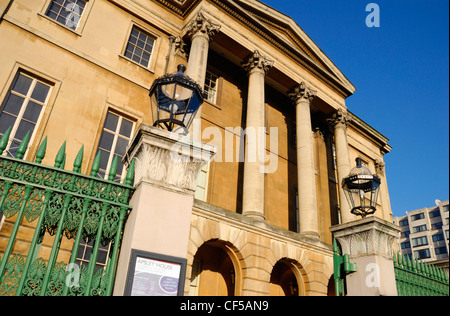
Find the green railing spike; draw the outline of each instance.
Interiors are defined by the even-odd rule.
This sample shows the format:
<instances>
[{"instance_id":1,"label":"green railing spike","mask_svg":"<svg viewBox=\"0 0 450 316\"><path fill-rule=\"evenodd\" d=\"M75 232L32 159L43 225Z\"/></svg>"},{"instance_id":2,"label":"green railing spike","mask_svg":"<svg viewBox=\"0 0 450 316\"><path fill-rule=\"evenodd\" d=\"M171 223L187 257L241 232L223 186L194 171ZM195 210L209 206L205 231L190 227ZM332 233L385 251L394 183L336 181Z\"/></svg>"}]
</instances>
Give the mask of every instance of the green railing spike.
<instances>
[{"instance_id":1,"label":"green railing spike","mask_svg":"<svg viewBox=\"0 0 450 316\"><path fill-rule=\"evenodd\" d=\"M413 259L412 262L412 267L413 271L415 271L416 273L417 269L417 259Z\"/></svg>"},{"instance_id":2,"label":"green railing spike","mask_svg":"<svg viewBox=\"0 0 450 316\"><path fill-rule=\"evenodd\" d=\"M409 256L408 255L406 261L407 267L407 269L410 270L412 269L412 266L411 261Z\"/></svg>"},{"instance_id":3,"label":"green railing spike","mask_svg":"<svg viewBox=\"0 0 450 316\"><path fill-rule=\"evenodd\" d=\"M403 257L401 253L399 251L398 256L398 265L399 267L403 267Z\"/></svg>"},{"instance_id":4,"label":"green railing spike","mask_svg":"<svg viewBox=\"0 0 450 316\"><path fill-rule=\"evenodd\" d=\"M134 177L135 173L135 159L133 159L130 164L128 169L124 184L130 186L134 185L133 184Z\"/></svg>"},{"instance_id":5,"label":"green railing spike","mask_svg":"<svg viewBox=\"0 0 450 316\"><path fill-rule=\"evenodd\" d=\"M47 136L46 136L38 149L36 153L35 162L40 164L45 156L46 152L47 144Z\"/></svg>"},{"instance_id":6,"label":"green railing spike","mask_svg":"<svg viewBox=\"0 0 450 316\"><path fill-rule=\"evenodd\" d=\"M98 152L94 160L91 170L91 175L92 177L96 177L98 172L100 168L101 156L101 151L98 151Z\"/></svg>"},{"instance_id":7,"label":"green railing spike","mask_svg":"<svg viewBox=\"0 0 450 316\"><path fill-rule=\"evenodd\" d=\"M81 168L83 159L84 151L84 146L83 144L74 162L74 167L73 171L77 173L79 173L81 172Z\"/></svg>"},{"instance_id":8,"label":"green railing spike","mask_svg":"<svg viewBox=\"0 0 450 316\"><path fill-rule=\"evenodd\" d=\"M28 145L30 138L30 131L28 131L23 139L20 144L18 148L16 158L18 159L22 159L24 156L27 150Z\"/></svg>"},{"instance_id":9,"label":"green railing spike","mask_svg":"<svg viewBox=\"0 0 450 316\"><path fill-rule=\"evenodd\" d=\"M421 274L423 273L422 268L422 263L419 259L418 264L418 273Z\"/></svg>"},{"instance_id":10,"label":"green railing spike","mask_svg":"<svg viewBox=\"0 0 450 316\"><path fill-rule=\"evenodd\" d=\"M112 163L109 174L108 179L109 181L113 181L117 172L118 166L118 155L116 154L112 162Z\"/></svg>"},{"instance_id":11,"label":"green railing spike","mask_svg":"<svg viewBox=\"0 0 450 316\"><path fill-rule=\"evenodd\" d=\"M8 143L10 134L12 127L10 126L3 135L0 140L0 156L6 148L6 147Z\"/></svg>"},{"instance_id":12,"label":"green railing spike","mask_svg":"<svg viewBox=\"0 0 450 316\"><path fill-rule=\"evenodd\" d=\"M62 145L57 154L55 160L55 168L61 168L61 166L64 161L65 152L66 146L66 141L64 141L63 145Z\"/></svg>"}]
</instances>

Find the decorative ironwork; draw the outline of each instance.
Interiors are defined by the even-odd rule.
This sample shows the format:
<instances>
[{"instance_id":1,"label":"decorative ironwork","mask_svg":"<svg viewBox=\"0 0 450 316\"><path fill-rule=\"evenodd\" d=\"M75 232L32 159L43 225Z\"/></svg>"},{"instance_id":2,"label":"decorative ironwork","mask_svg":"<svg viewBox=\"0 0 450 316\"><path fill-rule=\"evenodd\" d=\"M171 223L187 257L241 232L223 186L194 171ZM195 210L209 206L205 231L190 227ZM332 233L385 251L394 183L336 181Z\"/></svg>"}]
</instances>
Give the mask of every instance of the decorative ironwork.
<instances>
[{"instance_id":1,"label":"decorative ironwork","mask_svg":"<svg viewBox=\"0 0 450 316\"><path fill-rule=\"evenodd\" d=\"M400 253L396 256L394 252L394 264L398 295L401 296L449 296L449 278L444 270L433 265L422 262L415 259L411 260L409 256L404 256Z\"/></svg>"},{"instance_id":2,"label":"decorative ironwork","mask_svg":"<svg viewBox=\"0 0 450 316\"><path fill-rule=\"evenodd\" d=\"M47 146L47 137L38 149L34 163L22 160L27 149L29 138L28 133L18 149L16 158L0 156L0 212L8 219L14 222L7 245L0 257L0 296L110 296L112 292L118 255L126 219L131 209L128 203L133 191L134 160L130 166L123 184L112 182L116 172L112 166L108 181L95 177L100 167L100 153L95 157L90 176L80 174L84 148L82 147L75 160L73 171L64 170L66 156L65 152L66 142L62 145L55 159L54 167L41 165ZM14 248L21 225L35 222L36 226L27 254L22 253ZM89 264L78 267L76 263L79 244L82 239L94 242ZM63 236L70 240L74 240L69 262L57 262ZM103 269L96 270L96 263L100 245L110 245L109 259ZM42 243L46 234L54 236L50 254L45 258L37 258ZM11 129L8 129L0 140L0 155L6 147ZM117 155L112 165L117 165Z\"/></svg>"},{"instance_id":3,"label":"decorative ironwork","mask_svg":"<svg viewBox=\"0 0 450 316\"><path fill-rule=\"evenodd\" d=\"M357 267L356 264L350 262L350 258L348 254L342 255L342 252L338 245L338 244L335 238L333 240L333 256L334 272L335 296L346 296L346 276L357 271Z\"/></svg>"}]
</instances>

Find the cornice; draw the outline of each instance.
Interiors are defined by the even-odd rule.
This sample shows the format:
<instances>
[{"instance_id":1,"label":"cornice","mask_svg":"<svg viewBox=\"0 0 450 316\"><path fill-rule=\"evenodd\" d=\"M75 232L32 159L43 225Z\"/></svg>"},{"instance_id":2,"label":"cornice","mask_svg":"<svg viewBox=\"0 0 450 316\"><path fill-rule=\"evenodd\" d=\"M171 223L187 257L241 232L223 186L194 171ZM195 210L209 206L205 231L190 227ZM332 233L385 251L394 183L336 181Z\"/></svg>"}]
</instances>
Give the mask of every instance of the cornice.
<instances>
[{"instance_id":1,"label":"cornice","mask_svg":"<svg viewBox=\"0 0 450 316\"><path fill-rule=\"evenodd\" d=\"M269 23L269 21L261 16L256 14L253 9L251 12L233 0L207 0L211 3L218 7L257 34L266 41L275 47L334 90L340 95L345 98L351 96L355 90L352 84L348 82L344 82L336 76L322 63L318 61L318 57L307 52L307 44L300 43L298 38L295 37L289 27L281 29L285 34L299 46L296 47L287 41L283 39L276 33L268 28L268 24L273 27L274 22ZM174 0L154 0L183 18L185 18L191 12L196 5L205 0L186 0L182 6L179 2L178 6Z\"/></svg>"}]
</instances>

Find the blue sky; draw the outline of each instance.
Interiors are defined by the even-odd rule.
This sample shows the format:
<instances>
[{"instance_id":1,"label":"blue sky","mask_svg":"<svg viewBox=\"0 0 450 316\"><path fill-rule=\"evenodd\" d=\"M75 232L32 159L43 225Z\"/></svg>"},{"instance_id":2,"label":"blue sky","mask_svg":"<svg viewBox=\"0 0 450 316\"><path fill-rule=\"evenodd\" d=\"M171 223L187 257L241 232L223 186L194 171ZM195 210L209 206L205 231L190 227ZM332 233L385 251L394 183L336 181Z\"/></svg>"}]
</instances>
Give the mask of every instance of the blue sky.
<instances>
[{"instance_id":1,"label":"blue sky","mask_svg":"<svg viewBox=\"0 0 450 316\"><path fill-rule=\"evenodd\" d=\"M311 1L301 0L263 0L262 2L293 18L297 23L358 89L355 94L347 99L347 107L354 113L388 138L393 150L385 156L387 178L392 209L395 217L404 215L406 211L433 206L436 199L445 200L449 199L449 0L388 0L380 1L348 0L342 1L320 0ZM377 3L380 9L380 28L368 28L365 21L370 12L366 12L366 6L370 3Z\"/></svg>"}]
</instances>

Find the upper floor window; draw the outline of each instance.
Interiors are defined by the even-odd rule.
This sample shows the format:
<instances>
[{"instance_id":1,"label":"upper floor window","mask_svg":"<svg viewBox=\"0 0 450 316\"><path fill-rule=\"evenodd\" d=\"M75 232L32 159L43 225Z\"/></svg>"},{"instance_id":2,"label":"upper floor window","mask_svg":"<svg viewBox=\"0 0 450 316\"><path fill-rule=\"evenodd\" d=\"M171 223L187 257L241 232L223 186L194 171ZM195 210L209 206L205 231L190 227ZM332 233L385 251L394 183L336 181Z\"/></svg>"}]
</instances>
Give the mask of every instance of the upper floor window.
<instances>
[{"instance_id":1,"label":"upper floor window","mask_svg":"<svg viewBox=\"0 0 450 316\"><path fill-rule=\"evenodd\" d=\"M23 72L19 72L16 76L0 109L0 138L10 126L11 130L9 141L6 150L8 156L15 157L19 146L21 142L29 130L32 137L47 101L52 87L48 84Z\"/></svg>"},{"instance_id":2,"label":"upper floor window","mask_svg":"<svg viewBox=\"0 0 450 316\"><path fill-rule=\"evenodd\" d=\"M73 30L76 30L79 25L80 20L83 12L86 6L86 0L51 0L50 4L45 14L47 16L52 19Z\"/></svg>"},{"instance_id":3,"label":"upper floor window","mask_svg":"<svg viewBox=\"0 0 450 316\"><path fill-rule=\"evenodd\" d=\"M418 213L420 214L416 214L411 216L411 220L414 221L419 220L425 218L424 213Z\"/></svg>"},{"instance_id":4,"label":"upper floor window","mask_svg":"<svg viewBox=\"0 0 450 316\"><path fill-rule=\"evenodd\" d=\"M133 26L125 51L124 55L131 60L147 68L149 67L152 53L155 42L155 39L145 32L137 27Z\"/></svg>"},{"instance_id":5,"label":"upper floor window","mask_svg":"<svg viewBox=\"0 0 450 316\"><path fill-rule=\"evenodd\" d=\"M399 222L399 224L401 227L409 225L408 220L406 219L402 220Z\"/></svg>"},{"instance_id":6,"label":"upper floor window","mask_svg":"<svg viewBox=\"0 0 450 316\"><path fill-rule=\"evenodd\" d=\"M118 155L118 167L114 181L119 181L123 179L125 175L125 169L124 171L122 160L125 154L128 145L133 134L135 123L132 121L118 114L112 112L108 112L104 125L98 147L98 149L101 153L101 159L99 172L99 176L102 178L107 179L115 156Z\"/></svg>"},{"instance_id":7,"label":"upper floor window","mask_svg":"<svg viewBox=\"0 0 450 316\"><path fill-rule=\"evenodd\" d=\"M206 100L212 103L216 103L217 92L218 78L217 76L212 73L208 71L207 70L206 74L204 90Z\"/></svg>"}]
</instances>

